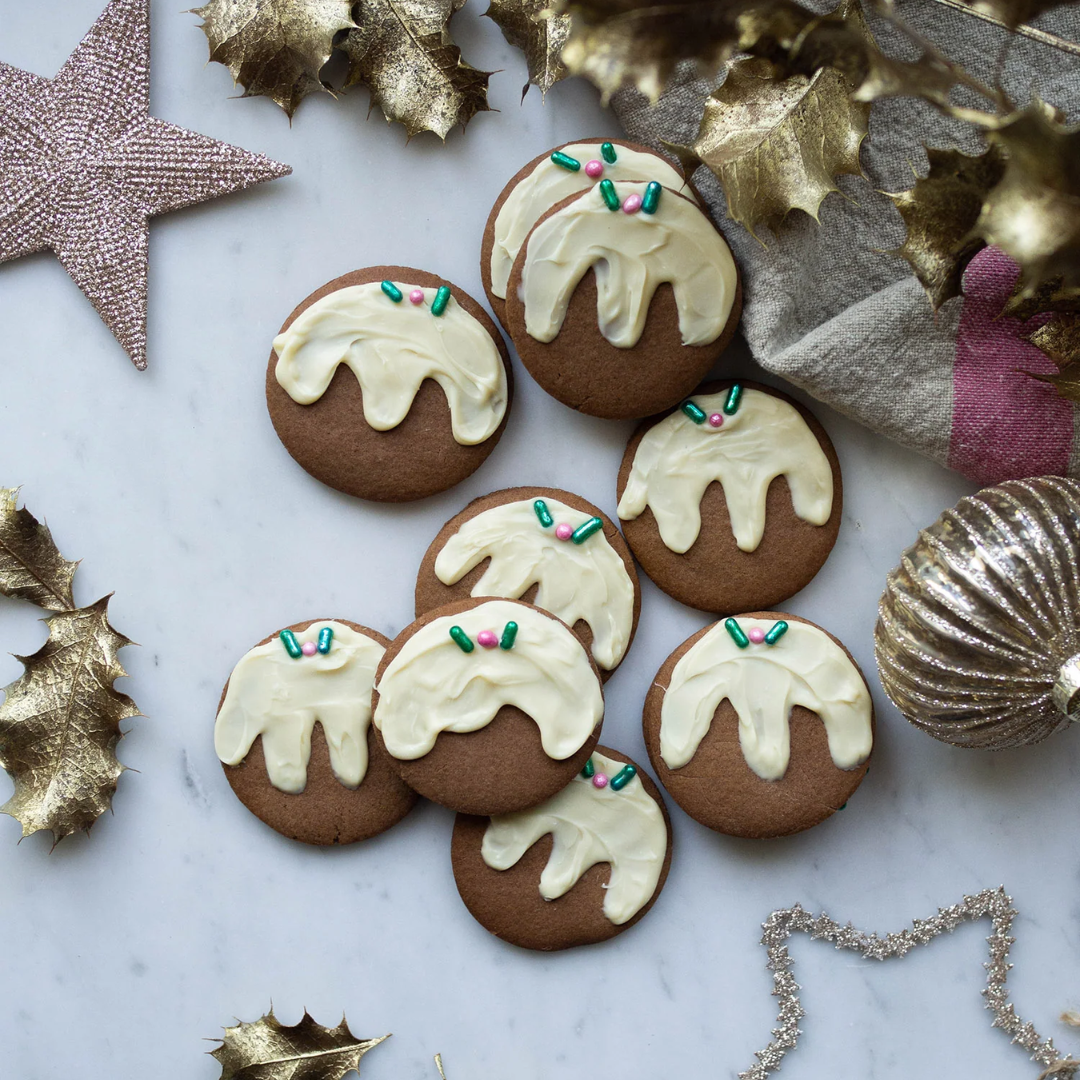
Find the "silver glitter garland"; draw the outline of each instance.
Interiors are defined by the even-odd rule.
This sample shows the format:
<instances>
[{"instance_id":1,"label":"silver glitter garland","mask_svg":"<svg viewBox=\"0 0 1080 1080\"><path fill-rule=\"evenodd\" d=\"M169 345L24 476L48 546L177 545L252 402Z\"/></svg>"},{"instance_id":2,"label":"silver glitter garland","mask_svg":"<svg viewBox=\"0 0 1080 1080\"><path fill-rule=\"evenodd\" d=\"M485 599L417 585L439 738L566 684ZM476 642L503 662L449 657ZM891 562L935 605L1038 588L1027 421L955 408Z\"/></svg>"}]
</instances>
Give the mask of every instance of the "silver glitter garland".
<instances>
[{"instance_id":1,"label":"silver glitter garland","mask_svg":"<svg viewBox=\"0 0 1080 1080\"><path fill-rule=\"evenodd\" d=\"M52 250L139 369L146 368L148 218L289 174L289 166L149 117L150 0L112 0L54 79L45 79L0 62L0 263L42 250Z\"/></svg>"},{"instance_id":2,"label":"silver glitter garland","mask_svg":"<svg viewBox=\"0 0 1080 1080\"><path fill-rule=\"evenodd\" d=\"M795 932L832 943L838 949L856 952L868 959L881 960L903 956L917 946L925 944L965 922L989 918L993 926L988 941L987 986L981 993L994 1017L992 1027L1001 1028L1038 1063L1045 1067L1042 1076L1072 1078L1080 1067L1080 1061L1060 1057L1051 1039L1042 1040L1032 1025L1022 1020L1007 1001L1006 981L1009 968L1010 931L1016 914L1010 898L1001 887L965 897L961 903L938 911L935 917L914 921L911 929L880 936L840 925L823 913L815 917L800 906L774 911L763 925L762 943L768 948L768 969L773 972L773 995L780 999L777 1027L773 1029L774 1040L756 1055L758 1062L739 1076L739 1080L763 1080L779 1067L786 1053L795 1047L801 1031L797 1025L805 1014L798 996L799 987L792 974L793 962L787 950L787 941Z\"/></svg>"}]
</instances>

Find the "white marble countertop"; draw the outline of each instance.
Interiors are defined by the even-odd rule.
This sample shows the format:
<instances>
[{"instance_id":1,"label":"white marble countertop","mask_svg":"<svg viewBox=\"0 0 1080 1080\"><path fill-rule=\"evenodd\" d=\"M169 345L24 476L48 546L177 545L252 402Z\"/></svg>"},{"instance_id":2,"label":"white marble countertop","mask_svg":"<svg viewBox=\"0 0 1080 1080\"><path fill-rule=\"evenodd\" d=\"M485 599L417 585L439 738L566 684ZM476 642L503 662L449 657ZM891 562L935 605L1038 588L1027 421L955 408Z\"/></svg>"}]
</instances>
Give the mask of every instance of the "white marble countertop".
<instances>
[{"instance_id":1,"label":"white marble countertop","mask_svg":"<svg viewBox=\"0 0 1080 1080\"><path fill-rule=\"evenodd\" d=\"M727 1078L750 1066L776 1020L759 925L772 909L798 903L867 929L894 930L984 887L1005 884L1019 909L1010 985L1017 1010L1066 1051L1080 1052L1080 1040L1057 1017L1080 1001L1075 803L1080 747L1070 732L1035 748L992 755L951 749L914 730L887 704L873 672L872 629L884 576L918 529L971 488L965 481L818 407L845 469L845 515L837 548L816 580L787 606L838 634L872 678L879 737L870 773L845 812L806 834L774 842L737 841L709 833L672 806L677 851L665 893L642 924L609 944L548 957L522 952L487 935L460 905L449 868L450 813L427 804L378 840L340 850L311 850L270 832L234 799L215 757L210 733L218 695L236 657L273 628L303 618L344 615L392 634L411 619L414 572L431 537L468 499L504 485L547 484L574 489L613 514L615 472L630 425L583 418L545 396L520 368L511 425L491 461L458 489L413 506L364 505L320 486L291 461L272 431L261 388L270 340L285 314L313 288L346 270L384 262L428 267L480 297L478 242L492 200L521 163L559 141L618 130L589 87L571 82L518 104L525 65L477 8L458 15L454 31L471 63L493 69L492 106L444 146L367 115L366 94L305 101L292 124L267 100L236 100L225 68L205 65L206 44L194 17L154 0L152 114L293 164L292 178L158 220L151 229L150 370L137 373L53 257L42 255L0 267L0 484L20 485L69 558L82 558L75 595L83 604L113 590L112 622L141 645L121 654L131 678L120 682L145 711L119 748L126 765L112 815L52 851L44 834L18 844L18 823L0 818L0 1042L6 1077L208 1078L219 1073L202 1040L273 1005L288 1024L305 1008L330 1025L345 1011L356 1034L395 1036L363 1061L367 1080L435 1080L432 1054L441 1050L451 1080L576 1080L592 1075ZM791 945L807 1015L784 1078L966 1076L1005 1080L1039 1073L982 1010L985 923L881 966L800 938ZM604 740L644 761L639 708L653 673L672 648L707 621L645 583L641 627L630 660L608 686ZM105 0L63 0L47 7L0 0L0 60L52 76L98 14ZM45 635L35 608L0 602L0 681L10 682ZM745 351L731 350L719 370L755 375Z\"/></svg>"}]
</instances>

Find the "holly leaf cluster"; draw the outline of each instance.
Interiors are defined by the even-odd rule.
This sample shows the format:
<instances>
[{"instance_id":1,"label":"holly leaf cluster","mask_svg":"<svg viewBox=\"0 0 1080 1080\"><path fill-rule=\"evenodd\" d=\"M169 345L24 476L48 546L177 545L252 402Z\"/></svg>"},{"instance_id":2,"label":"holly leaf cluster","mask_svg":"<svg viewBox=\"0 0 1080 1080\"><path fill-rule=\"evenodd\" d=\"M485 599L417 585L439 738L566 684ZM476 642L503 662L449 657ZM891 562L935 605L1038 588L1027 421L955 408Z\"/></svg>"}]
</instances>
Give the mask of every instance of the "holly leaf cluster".
<instances>
[{"instance_id":1,"label":"holly leaf cluster","mask_svg":"<svg viewBox=\"0 0 1080 1080\"><path fill-rule=\"evenodd\" d=\"M210 60L226 65L247 96L268 96L292 117L299 103L312 92L338 93L323 77L324 68L336 50L343 54L349 68L342 89L366 87L373 105L381 109L388 122L402 122L409 136L430 130L444 139L452 128L465 125L477 112L488 111L487 89L490 73L467 64L449 32L449 22L466 0L211 0L195 11L210 45Z\"/></svg>"},{"instance_id":2,"label":"holly leaf cluster","mask_svg":"<svg viewBox=\"0 0 1080 1080\"><path fill-rule=\"evenodd\" d=\"M82 609L73 604L72 583L77 564L63 559L47 527L24 508L17 508L18 489L0 489L0 593L36 604L48 611L49 638L32 656L18 656L25 673L4 689L4 701L0 708L0 764L14 780L14 795L0 809L20 821L25 836L41 830L51 830L55 842L80 829L87 830L109 807L123 768L115 754L123 720L140 715L132 699L114 689L114 680L126 674L118 659L118 649L132 643L108 623L108 596Z\"/></svg>"}]
</instances>

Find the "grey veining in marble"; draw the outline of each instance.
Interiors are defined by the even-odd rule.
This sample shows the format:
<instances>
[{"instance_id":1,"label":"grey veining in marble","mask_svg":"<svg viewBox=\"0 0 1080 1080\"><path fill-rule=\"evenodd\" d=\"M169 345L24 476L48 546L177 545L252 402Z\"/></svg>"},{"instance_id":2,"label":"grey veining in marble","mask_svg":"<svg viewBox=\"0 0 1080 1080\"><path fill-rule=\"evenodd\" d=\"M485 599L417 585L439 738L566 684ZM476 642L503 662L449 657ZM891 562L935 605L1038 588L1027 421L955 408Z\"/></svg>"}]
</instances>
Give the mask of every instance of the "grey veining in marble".
<instances>
[{"instance_id":1,"label":"grey veining in marble","mask_svg":"<svg viewBox=\"0 0 1080 1080\"><path fill-rule=\"evenodd\" d=\"M527 955L489 937L460 905L449 868L450 814L428 804L382 838L344 850L307 850L266 829L234 800L215 757L210 733L218 695L234 660L272 628L304 618L343 615L391 634L410 619L414 572L431 537L469 498L511 483L572 488L614 514L614 475L631 426L572 414L540 391L519 367L517 400L505 438L484 469L456 490L414 506L367 506L323 488L295 466L274 436L261 389L271 337L296 302L327 279L362 265L403 262L440 273L481 297L477 250L487 211L507 178L539 151L577 136L617 133L587 86L567 83L518 103L525 66L473 0L454 25L470 62L493 70L493 106L443 145L366 116L366 95L305 100L292 124L266 100L236 100L225 68L205 64L206 41L177 3L154 2L152 113L294 165L292 178L154 222L151 230L150 371L137 373L54 259L38 256L0 267L0 484L23 484L26 503L48 521L65 555L83 559L75 592L84 604L113 589L113 622L142 646L124 651L128 690L147 713L120 746L126 764L113 814L57 849L0 818L0 1039L4 1076L26 1080L99 1077L211 1080L218 1072L203 1039L274 1006L283 1022L296 1022L305 1006L324 1024L345 1012L359 1035L395 1034L363 1062L367 1080L436 1080L431 1055L441 1050L451 1080L583 1080L588 1076L723 1078L749 1067L776 1019L759 927L771 909L796 903L866 929L892 930L987 886L1006 885L1018 910L1011 982L1016 1009L1066 1051L1080 1052L1080 1040L1056 1020L1062 1008L1080 1005L1076 821L1080 744L1072 731L1038 747L995 755L952 750L908 726L883 699L872 667L872 628L883 577L916 531L971 488L961 479L820 408L845 468L845 517L837 548L818 578L788 605L844 639L869 675L878 711L878 743L869 776L843 813L806 835L761 844L711 835L673 807L676 853L664 895L642 924L609 944L560 956ZM784 1078L967 1076L1004 1080L1038 1075L982 1010L984 930L970 925L900 961L878 966L802 938L792 943L807 1014L799 1047L785 1062ZM642 625L627 666L608 684L605 740L644 761L639 709L653 673L672 648L707 621L645 584ZM102 0L67 0L45 7L0 0L0 59L48 76L56 70L104 5ZM9 682L44 635L33 608L0 602L0 681ZM754 374L744 352L732 353L719 370Z\"/></svg>"}]
</instances>

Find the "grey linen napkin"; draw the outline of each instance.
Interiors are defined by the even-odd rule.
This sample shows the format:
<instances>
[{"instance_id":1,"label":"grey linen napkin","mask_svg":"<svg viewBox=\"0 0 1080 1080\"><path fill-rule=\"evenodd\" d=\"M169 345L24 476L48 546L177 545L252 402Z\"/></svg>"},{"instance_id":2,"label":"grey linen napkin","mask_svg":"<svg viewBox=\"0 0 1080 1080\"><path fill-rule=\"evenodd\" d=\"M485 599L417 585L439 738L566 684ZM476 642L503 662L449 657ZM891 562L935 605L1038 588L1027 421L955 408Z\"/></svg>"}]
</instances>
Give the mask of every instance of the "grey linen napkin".
<instances>
[{"instance_id":1,"label":"grey linen napkin","mask_svg":"<svg viewBox=\"0 0 1080 1080\"><path fill-rule=\"evenodd\" d=\"M914 98L876 102L861 156L866 179L846 175L822 205L819 224L798 210L790 214L776 236L760 230L765 246L726 216L724 196L714 176L702 167L693 177L742 268L746 296L742 328L753 355L764 367L867 426L985 483L1043 472L1080 475L1080 412L1022 371L1054 372L1054 366L1024 338L1033 326L997 317L1018 273L1014 264L995 249L979 254L965 278L965 297L951 300L935 314L906 261L887 252L903 243L904 223L884 191L897 192L913 186L913 170L926 173L925 145L977 154L984 148L978 133ZM1037 94L1075 118L1080 108L1080 58L1019 36L929 0L910 0L899 5L900 14L953 59L987 82L998 80L1020 106ZM661 150L660 140L690 144L696 135L704 99L712 88L687 63L655 107L634 90L620 90L611 103L628 137ZM1066 6L1046 13L1035 25L1080 43L1080 6ZM871 22L880 44L898 55L916 55L892 28Z\"/></svg>"}]
</instances>

